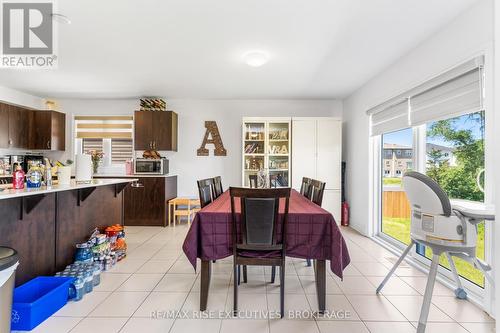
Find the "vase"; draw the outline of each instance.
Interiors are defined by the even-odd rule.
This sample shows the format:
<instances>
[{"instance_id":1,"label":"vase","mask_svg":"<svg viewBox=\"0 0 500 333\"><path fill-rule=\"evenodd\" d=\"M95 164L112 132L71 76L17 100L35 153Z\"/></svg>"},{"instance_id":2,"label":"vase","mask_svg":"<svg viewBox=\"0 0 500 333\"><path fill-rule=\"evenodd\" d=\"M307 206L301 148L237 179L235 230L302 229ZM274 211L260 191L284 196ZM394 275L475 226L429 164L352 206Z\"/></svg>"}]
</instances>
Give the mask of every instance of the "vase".
<instances>
[{"instance_id":1,"label":"vase","mask_svg":"<svg viewBox=\"0 0 500 333\"><path fill-rule=\"evenodd\" d=\"M99 163L94 163L92 164L93 170L93 174L97 174L99 165Z\"/></svg>"}]
</instances>

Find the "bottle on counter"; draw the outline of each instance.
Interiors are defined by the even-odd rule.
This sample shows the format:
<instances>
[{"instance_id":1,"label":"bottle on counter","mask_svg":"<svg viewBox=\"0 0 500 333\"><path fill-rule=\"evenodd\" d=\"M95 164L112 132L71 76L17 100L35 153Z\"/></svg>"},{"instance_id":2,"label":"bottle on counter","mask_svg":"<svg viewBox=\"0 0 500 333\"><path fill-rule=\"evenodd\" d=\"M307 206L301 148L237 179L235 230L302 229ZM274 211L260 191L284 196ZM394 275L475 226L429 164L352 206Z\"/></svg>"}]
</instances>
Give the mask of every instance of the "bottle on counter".
<instances>
[{"instance_id":1,"label":"bottle on counter","mask_svg":"<svg viewBox=\"0 0 500 333\"><path fill-rule=\"evenodd\" d=\"M25 185L24 182L25 178L25 174L20 165L17 165L15 170L13 174L13 182L12 180L13 188L16 189L24 189Z\"/></svg>"},{"instance_id":2,"label":"bottle on counter","mask_svg":"<svg viewBox=\"0 0 500 333\"><path fill-rule=\"evenodd\" d=\"M50 162L46 157L45 159L45 175L44 173L45 184L47 187L51 187L52 185L52 168Z\"/></svg>"},{"instance_id":3,"label":"bottle on counter","mask_svg":"<svg viewBox=\"0 0 500 333\"><path fill-rule=\"evenodd\" d=\"M30 188L37 188L41 186L42 182L42 173L41 168L37 165L33 165L29 170L27 175L26 177L27 183L27 187Z\"/></svg>"}]
</instances>

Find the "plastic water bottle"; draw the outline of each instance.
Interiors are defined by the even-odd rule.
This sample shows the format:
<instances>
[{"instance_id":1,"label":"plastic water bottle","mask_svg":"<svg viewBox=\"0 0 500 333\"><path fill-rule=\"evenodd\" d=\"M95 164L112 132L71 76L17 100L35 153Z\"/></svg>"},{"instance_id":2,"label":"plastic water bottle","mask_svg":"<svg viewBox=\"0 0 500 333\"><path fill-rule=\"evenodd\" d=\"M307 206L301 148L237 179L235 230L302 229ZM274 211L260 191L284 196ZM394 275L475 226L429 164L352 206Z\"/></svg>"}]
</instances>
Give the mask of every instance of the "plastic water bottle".
<instances>
[{"instance_id":1,"label":"plastic water bottle","mask_svg":"<svg viewBox=\"0 0 500 333\"><path fill-rule=\"evenodd\" d=\"M93 272L89 270L84 273L85 279L85 292L88 293L92 292L93 290Z\"/></svg>"},{"instance_id":2,"label":"plastic water bottle","mask_svg":"<svg viewBox=\"0 0 500 333\"><path fill-rule=\"evenodd\" d=\"M75 295L73 299L75 301L80 301L83 297L85 293L84 286L84 280L83 280L79 277L77 277L74 281L73 283L75 291L74 290Z\"/></svg>"},{"instance_id":3,"label":"plastic water bottle","mask_svg":"<svg viewBox=\"0 0 500 333\"><path fill-rule=\"evenodd\" d=\"M98 264L94 264L93 269L93 285L94 287L99 285L100 283L100 278L101 272L100 268Z\"/></svg>"}]
</instances>

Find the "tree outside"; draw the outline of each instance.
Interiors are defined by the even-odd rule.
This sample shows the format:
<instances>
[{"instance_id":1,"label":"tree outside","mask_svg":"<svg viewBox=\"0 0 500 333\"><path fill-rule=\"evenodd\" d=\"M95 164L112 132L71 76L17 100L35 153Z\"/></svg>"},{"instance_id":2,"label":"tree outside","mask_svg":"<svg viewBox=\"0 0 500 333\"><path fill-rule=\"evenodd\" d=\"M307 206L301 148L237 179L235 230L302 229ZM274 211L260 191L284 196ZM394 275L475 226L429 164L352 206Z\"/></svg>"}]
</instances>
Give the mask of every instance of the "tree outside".
<instances>
[{"instance_id":1,"label":"tree outside","mask_svg":"<svg viewBox=\"0 0 500 333\"><path fill-rule=\"evenodd\" d=\"M484 194L477 185L477 176L484 168L484 132L485 116L483 111L449 119L437 121L428 125L427 134L427 142L453 148L454 162L452 166L450 157L445 156L443 150L437 149L432 145L428 145L427 154L427 175L435 180L444 190L450 198L478 201L484 201ZM454 258L459 274L479 285L484 287L484 275L470 264L460 259ZM478 226L478 239L477 254L479 258L484 259L484 222ZM441 264L449 269L449 264L443 255L440 259ZM426 248L426 257L431 257L431 250Z\"/></svg>"}]
</instances>

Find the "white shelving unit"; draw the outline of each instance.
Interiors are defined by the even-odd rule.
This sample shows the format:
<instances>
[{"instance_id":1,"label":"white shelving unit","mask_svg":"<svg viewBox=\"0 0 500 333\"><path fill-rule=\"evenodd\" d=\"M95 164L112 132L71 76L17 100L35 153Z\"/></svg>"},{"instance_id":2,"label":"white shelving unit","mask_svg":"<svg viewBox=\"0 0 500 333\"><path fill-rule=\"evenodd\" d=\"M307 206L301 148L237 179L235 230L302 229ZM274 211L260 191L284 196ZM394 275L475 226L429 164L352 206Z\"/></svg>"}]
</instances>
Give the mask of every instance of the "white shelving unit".
<instances>
[{"instance_id":1,"label":"white shelving unit","mask_svg":"<svg viewBox=\"0 0 500 333\"><path fill-rule=\"evenodd\" d=\"M243 119L242 128L242 186L249 186L249 175L256 175L260 169L268 170L270 178L269 182L273 187L275 181L278 187L283 187L290 186L291 178L291 174L290 170L291 164L290 158L291 138L291 118L248 117Z\"/></svg>"}]
</instances>

